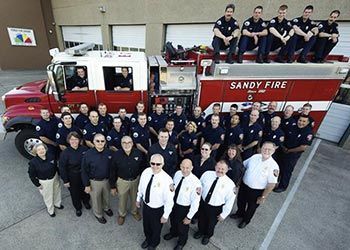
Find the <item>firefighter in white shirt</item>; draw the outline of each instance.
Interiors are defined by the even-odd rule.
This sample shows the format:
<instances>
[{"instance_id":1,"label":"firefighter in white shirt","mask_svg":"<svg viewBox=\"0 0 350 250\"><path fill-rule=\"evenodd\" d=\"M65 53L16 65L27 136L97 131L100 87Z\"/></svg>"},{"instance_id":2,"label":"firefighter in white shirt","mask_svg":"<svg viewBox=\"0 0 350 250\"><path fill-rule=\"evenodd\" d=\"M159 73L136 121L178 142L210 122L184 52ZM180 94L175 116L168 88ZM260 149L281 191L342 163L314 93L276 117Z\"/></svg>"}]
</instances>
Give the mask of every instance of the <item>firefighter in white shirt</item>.
<instances>
[{"instance_id":1,"label":"firefighter in white shirt","mask_svg":"<svg viewBox=\"0 0 350 250\"><path fill-rule=\"evenodd\" d=\"M279 167L275 160L271 157L275 150L275 144L268 141L262 145L261 154L256 154L243 162L244 166L246 169L243 179L242 185L240 187L237 200L238 211L230 217L236 219L243 218L238 227L243 229L251 220L258 206L264 203L267 197L276 185L279 173Z\"/></svg>"},{"instance_id":2,"label":"firefighter in white shirt","mask_svg":"<svg viewBox=\"0 0 350 250\"><path fill-rule=\"evenodd\" d=\"M208 171L203 174L200 179L202 186L202 190L200 206L199 210L198 231L194 234L194 238L198 239L202 237L202 244L207 245L209 241L210 237L212 237L214 233L214 229L218 221L223 221L230 213L232 209L236 195L236 187L234 183L226 174L228 170L228 165L223 159L217 163L215 167L215 171Z\"/></svg>"},{"instance_id":3,"label":"firefighter in white shirt","mask_svg":"<svg viewBox=\"0 0 350 250\"><path fill-rule=\"evenodd\" d=\"M173 179L175 187L174 206L172 212L170 216L170 220L171 224L170 233L164 235L164 240L169 240L175 237L178 237L178 243L174 249L177 250L183 249L183 248L187 241L188 237L189 225L194 214L198 211L200 199L201 191L201 183L197 177L191 172L193 168L192 162L188 159L184 159L180 165L181 170L177 171Z\"/></svg>"},{"instance_id":4,"label":"firefighter in white shirt","mask_svg":"<svg viewBox=\"0 0 350 250\"><path fill-rule=\"evenodd\" d=\"M137 195L136 206L140 208L142 199L143 205L143 227L146 238L141 246L143 249L147 248L150 250L156 248L160 242L160 235L163 223L166 223L172 210L174 204L173 200L174 196L174 188L173 181L169 175L162 169L164 165L164 158L159 154L153 154L150 159L150 167L144 170L141 176Z\"/></svg>"}]
</instances>

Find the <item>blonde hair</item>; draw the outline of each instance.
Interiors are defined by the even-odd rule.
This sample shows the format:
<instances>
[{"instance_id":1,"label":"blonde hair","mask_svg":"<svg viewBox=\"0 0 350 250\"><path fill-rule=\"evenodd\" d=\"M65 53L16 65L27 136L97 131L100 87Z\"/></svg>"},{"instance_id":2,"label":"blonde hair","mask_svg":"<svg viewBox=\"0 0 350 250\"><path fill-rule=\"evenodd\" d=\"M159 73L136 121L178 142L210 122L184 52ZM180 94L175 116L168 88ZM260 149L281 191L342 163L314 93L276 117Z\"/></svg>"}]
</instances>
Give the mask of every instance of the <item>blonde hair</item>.
<instances>
[{"instance_id":1,"label":"blonde hair","mask_svg":"<svg viewBox=\"0 0 350 250\"><path fill-rule=\"evenodd\" d=\"M186 124L186 128L187 130L188 126L192 125L193 129L194 129L194 133L198 132L197 131L197 125L194 123L196 122L190 121Z\"/></svg>"}]
</instances>

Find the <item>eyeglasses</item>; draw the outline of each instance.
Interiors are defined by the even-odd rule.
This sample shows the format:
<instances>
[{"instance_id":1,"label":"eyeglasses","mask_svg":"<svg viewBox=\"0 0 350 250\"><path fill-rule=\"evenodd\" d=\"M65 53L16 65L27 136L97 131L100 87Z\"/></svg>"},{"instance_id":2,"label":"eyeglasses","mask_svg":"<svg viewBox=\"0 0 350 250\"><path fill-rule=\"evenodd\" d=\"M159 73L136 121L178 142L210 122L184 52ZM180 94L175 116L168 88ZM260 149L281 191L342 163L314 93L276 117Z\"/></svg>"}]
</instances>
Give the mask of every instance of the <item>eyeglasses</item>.
<instances>
[{"instance_id":1,"label":"eyeglasses","mask_svg":"<svg viewBox=\"0 0 350 250\"><path fill-rule=\"evenodd\" d=\"M161 163L150 162L151 165L154 166L161 166L163 164Z\"/></svg>"},{"instance_id":2,"label":"eyeglasses","mask_svg":"<svg viewBox=\"0 0 350 250\"><path fill-rule=\"evenodd\" d=\"M104 143L106 141L104 140L95 140L95 142L100 143Z\"/></svg>"},{"instance_id":3,"label":"eyeglasses","mask_svg":"<svg viewBox=\"0 0 350 250\"><path fill-rule=\"evenodd\" d=\"M211 149L205 148L201 148L201 150L208 151Z\"/></svg>"}]
</instances>

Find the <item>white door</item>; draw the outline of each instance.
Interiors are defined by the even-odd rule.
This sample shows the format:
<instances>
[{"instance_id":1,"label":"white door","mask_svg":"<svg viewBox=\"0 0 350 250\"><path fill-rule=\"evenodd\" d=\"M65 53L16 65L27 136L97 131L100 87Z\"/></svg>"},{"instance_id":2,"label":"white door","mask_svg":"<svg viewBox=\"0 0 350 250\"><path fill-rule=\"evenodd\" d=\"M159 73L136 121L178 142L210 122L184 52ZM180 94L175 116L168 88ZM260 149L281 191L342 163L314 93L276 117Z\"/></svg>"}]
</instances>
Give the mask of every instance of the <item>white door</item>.
<instances>
[{"instance_id":1,"label":"white door","mask_svg":"<svg viewBox=\"0 0 350 250\"><path fill-rule=\"evenodd\" d=\"M123 51L137 51L144 52L145 50L146 27L145 25L119 25L121 26L114 25L116 26L112 26L112 32L113 46L114 50Z\"/></svg>"},{"instance_id":2,"label":"white door","mask_svg":"<svg viewBox=\"0 0 350 250\"><path fill-rule=\"evenodd\" d=\"M91 43L91 42L95 44L94 50L102 50L103 46L101 28L100 26L62 26L62 31L65 48L69 48L84 43Z\"/></svg>"}]
</instances>

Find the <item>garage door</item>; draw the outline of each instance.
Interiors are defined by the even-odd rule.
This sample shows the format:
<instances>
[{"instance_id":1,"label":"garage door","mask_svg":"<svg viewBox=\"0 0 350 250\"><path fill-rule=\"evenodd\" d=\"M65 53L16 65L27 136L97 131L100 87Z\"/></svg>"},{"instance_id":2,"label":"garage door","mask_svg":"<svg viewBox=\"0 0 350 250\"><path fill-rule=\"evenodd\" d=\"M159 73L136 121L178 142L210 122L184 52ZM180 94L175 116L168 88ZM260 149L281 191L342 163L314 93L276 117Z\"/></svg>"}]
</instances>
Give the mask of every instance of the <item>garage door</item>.
<instances>
[{"instance_id":1,"label":"garage door","mask_svg":"<svg viewBox=\"0 0 350 250\"><path fill-rule=\"evenodd\" d=\"M112 34L113 44L114 50L123 51L140 51L144 52L145 50L146 26L144 25L125 25L123 26L112 26Z\"/></svg>"},{"instance_id":2,"label":"garage door","mask_svg":"<svg viewBox=\"0 0 350 250\"><path fill-rule=\"evenodd\" d=\"M349 126L350 122L350 77L348 76L347 80L342 84L338 94L334 101L331 105L318 131L318 135L320 138L328 140L337 143L339 143L345 132ZM338 45L332 50L331 54L342 54L350 57L350 22L341 22L338 27L340 35Z\"/></svg>"},{"instance_id":3,"label":"garage door","mask_svg":"<svg viewBox=\"0 0 350 250\"><path fill-rule=\"evenodd\" d=\"M62 31L65 48L69 48L84 43L88 42L92 43L91 42L95 44L94 50L103 50L102 35L100 26L62 26Z\"/></svg>"},{"instance_id":4,"label":"garage door","mask_svg":"<svg viewBox=\"0 0 350 250\"><path fill-rule=\"evenodd\" d=\"M211 42L213 37L213 31L212 31L214 24L191 24L171 25L167 25L166 30L166 42L172 42L173 46L177 48L177 45L181 45L185 48L189 48L195 45L197 46L202 45L211 46Z\"/></svg>"}]
</instances>

